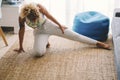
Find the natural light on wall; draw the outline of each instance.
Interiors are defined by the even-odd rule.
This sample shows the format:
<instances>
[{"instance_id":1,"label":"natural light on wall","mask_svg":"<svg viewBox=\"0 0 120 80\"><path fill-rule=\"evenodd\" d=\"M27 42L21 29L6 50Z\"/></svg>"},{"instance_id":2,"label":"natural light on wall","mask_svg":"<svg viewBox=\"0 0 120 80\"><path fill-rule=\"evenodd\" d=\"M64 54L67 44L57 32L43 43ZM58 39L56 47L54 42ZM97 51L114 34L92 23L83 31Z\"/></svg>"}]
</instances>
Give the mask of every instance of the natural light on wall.
<instances>
[{"instance_id":1,"label":"natural light on wall","mask_svg":"<svg viewBox=\"0 0 120 80\"><path fill-rule=\"evenodd\" d=\"M77 13L87 11L97 11L109 17L110 19L112 16L114 8L115 0L25 0L25 2L35 2L40 3L47 8L50 13L60 22L63 24L67 25L68 27L72 27L74 18Z\"/></svg>"}]
</instances>

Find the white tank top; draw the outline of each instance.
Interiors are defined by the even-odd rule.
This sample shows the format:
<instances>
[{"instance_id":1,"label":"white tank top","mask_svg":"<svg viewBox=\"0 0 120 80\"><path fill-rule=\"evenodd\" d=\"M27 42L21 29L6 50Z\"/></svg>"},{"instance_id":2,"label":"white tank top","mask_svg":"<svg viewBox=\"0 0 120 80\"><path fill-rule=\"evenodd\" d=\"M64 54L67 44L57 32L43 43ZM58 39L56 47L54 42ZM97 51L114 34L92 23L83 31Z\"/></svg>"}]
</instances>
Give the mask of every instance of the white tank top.
<instances>
[{"instance_id":1,"label":"white tank top","mask_svg":"<svg viewBox=\"0 0 120 80\"><path fill-rule=\"evenodd\" d=\"M40 28L40 30L43 24L46 20L43 15L44 14L40 13L40 17L38 18L39 19L34 22L31 22L30 20L26 18L26 23L29 27L34 28Z\"/></svg>"}]
</instances>

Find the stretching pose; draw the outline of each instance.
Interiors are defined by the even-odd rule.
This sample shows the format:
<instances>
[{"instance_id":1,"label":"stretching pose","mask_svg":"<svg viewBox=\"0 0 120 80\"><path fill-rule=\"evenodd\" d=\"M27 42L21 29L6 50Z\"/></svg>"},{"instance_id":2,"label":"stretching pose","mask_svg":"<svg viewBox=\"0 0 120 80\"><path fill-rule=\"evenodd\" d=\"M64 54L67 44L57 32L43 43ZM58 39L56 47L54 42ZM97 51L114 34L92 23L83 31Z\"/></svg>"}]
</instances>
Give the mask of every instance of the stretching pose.
<instances>
[{"instance_id":1,"label":"stretching pose","mask_svg":"<svg viewBox=\"0 0 120 80\"><path fill-rule=\"evenodd\" d=\"M72 40L82 42L89 44L92 44L97 46L98 47L105 49L109 49L110 47L109 45L104 43L87 37L77 33L60 24L44 7L41 4L32 3L28 4L24 5L24 6L21 10L19 18L19 27L20 25L19 34L19 49L14 50L18 52L21 53L19 52L24 52L23 45L22 46L24 36L25 28L25 22L30 28L31 26L34 30L34 42L33 49L35 55L36 53L36 56L41 56L45 54L46 52L46 48L50 46L49 42L48 41L49 36L54 35L66 38Z\"/></svg>"}]
</instances>

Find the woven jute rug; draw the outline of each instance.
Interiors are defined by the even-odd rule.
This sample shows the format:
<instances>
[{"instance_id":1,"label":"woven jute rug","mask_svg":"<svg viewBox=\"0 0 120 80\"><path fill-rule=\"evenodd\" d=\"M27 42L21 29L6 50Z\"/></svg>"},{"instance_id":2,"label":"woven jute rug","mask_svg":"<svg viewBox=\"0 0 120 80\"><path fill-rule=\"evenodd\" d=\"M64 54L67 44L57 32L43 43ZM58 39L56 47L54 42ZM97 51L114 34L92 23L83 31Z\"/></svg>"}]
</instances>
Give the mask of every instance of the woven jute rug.
<instances>
[{"instance_id":1,"label":"woven jute rug","mask_svg":"<svg viewBox=\"0 0 120 80\"><path fill-rule=\"evenodd\" d=\"M54 36L51 36L49 40L51 45L49 49L47 49L47 53L42 57L40 58L36 58L31 55L35 53L32 53L33 39L32 31L30 30L31 31L26 31L25 35L24 44L25 53L23 53L19 54L13 51L16 48L18 48L18 40L9 50L0 60L0 80L117 80L116 73L116 71L114 61L114 57L113 48L112 50L108 50L97 48L94 46L83 43L81 43L73 41L58 37ZM112 38L109 38L107 42L105 43L109 43L112 47Z\"/></svg>"}]
</instances>

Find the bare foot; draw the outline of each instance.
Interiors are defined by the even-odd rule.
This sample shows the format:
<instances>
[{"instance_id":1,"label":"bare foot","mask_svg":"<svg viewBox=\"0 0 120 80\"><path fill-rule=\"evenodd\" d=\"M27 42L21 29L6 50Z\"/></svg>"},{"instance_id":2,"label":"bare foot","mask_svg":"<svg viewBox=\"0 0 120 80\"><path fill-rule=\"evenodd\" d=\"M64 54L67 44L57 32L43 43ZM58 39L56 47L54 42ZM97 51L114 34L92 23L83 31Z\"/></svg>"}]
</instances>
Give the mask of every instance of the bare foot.
<instances>
[{"instance_id":1,"label":"bare foot","mask_svg":"<svg viewBox=\"0 0 120 80\"><path fill-rule=\"evenodd\" d=\"M107 49L107 50L111 50L110 45L102 42L97 42L96 46L100 48Z\"/></svg>"}]
</instances>

